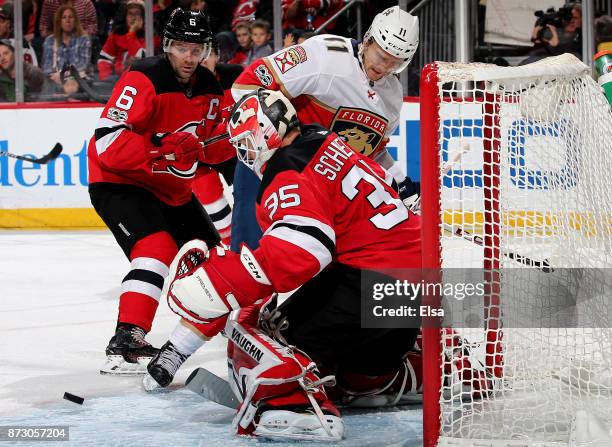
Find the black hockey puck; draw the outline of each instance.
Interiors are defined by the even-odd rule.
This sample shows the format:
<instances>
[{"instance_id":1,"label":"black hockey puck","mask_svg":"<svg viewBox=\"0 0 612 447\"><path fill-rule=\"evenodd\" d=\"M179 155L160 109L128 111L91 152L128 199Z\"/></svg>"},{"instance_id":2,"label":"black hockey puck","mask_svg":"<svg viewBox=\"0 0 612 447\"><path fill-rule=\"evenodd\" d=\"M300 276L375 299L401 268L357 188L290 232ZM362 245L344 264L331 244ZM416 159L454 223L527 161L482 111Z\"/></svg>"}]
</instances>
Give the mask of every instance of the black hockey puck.
<instances>
[{"instance_id":1,"label":"black hockey puck","mask_svg":"<svg viewBox=\"0 0 612 447\"><path fill-rule=\"evenodd\" d=\"M75 395L67 392L65 392L63 398L67 400L77 404L82 405L84 401L84 398Z\"/></svg>"}]
</instances>

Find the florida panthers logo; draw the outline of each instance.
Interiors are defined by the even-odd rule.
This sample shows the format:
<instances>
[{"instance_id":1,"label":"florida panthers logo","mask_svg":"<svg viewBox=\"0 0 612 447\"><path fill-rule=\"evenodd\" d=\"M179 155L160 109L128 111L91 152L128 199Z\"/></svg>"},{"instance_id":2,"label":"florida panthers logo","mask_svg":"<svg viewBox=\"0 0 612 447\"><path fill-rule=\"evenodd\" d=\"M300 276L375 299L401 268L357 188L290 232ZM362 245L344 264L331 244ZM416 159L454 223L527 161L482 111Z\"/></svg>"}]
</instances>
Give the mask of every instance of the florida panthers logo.
<instances>
[{"instance_id":1,"label":"florida panthers logo","mask_svg":"<svg viewBox=\"0 0 612 447\"><path fill-rule=\"evenodd\" d=\"M339 135L350 145L352 149L367 156L371 154L374 150L374 149L371 143L377 136L374 132L367 133L355 126L355 127L338 132Z\"/></svg>"},{"instance_id":2,"label":"florida panthers logo","mask_svg":"<svg viewBox=\"0 0 612 447\"><path fill-rule=\"evenodd\" d=\"M340 107L337 111L330 126L332 130L342 137L347 144L356 152L369 156L378 148L384 137L389 122L383 117L372 112L362 109Z\"/></svg>"}]
</instances>

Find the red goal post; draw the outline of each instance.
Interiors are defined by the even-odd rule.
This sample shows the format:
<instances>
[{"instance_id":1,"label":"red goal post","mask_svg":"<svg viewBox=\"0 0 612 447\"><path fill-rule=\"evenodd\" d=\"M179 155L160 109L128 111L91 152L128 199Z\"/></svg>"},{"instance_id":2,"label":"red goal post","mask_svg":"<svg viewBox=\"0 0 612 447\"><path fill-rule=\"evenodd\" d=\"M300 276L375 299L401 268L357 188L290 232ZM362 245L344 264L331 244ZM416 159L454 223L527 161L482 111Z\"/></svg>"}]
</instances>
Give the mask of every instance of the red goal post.
<instances>
[{"instance_id":1,"label":"red goal post","mask_svg":"<svg viewBox=\"0 0 612 447\"><path fill-rule=\"evenodd\" d=\"M484 64L435 63L427 65L421 73L421 170L423 267L428 269L461 268L480 269L488 286L481 306L482 328L453 328L474 349L495 385L488 394L472 397L464 384L455 383L462 373L453 366L449 332L424 322L423 332L424 404L424 445L504 445L517 440L526 440L524 445L564 445L585 427L575 427L584 410L593 414L586 419L612 422L612 322L609 309L612 287L605 269L612 268L612 203L608 177L612 162L612 117L609 104L586 66L569 54L520 67L500 67ZM557 288L573 288L577 269L581 272L579 293L589 297L588 306L572 305L572 315L580 324L565 328L549 317L564 309ZM549 324L521 326L520 316L534 309L540 310ZM576 298L574 291L563 298Z\"/></svg>"}]
</instances>

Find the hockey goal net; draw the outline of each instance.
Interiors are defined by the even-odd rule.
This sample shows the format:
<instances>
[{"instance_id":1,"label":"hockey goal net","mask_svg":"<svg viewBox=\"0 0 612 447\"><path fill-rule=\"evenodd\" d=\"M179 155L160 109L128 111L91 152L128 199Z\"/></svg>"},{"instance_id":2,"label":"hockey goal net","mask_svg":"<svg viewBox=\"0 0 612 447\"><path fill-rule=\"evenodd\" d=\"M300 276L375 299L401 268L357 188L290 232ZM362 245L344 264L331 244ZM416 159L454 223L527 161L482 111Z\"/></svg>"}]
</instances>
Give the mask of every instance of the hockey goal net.
<instances>
[{"instance_id":1,"label":"hockey goal net","mask_svg":"<svg viewBox=\"0 0 612 447\"><path fill-rule=\"evenodd\" d=\"M462 302L447 296L439 297L445 308L444 329L424 327L424 436L426 445L575 445L612 421L612 361L611 280L606 268L612 268L612 117L609 104L586 66L569 54L520 67L499 67L485 64L433 63L424 68L421 79L421 164L424 267L441 268L442 282L452 268L469 269L484 282L484 296ZM482 393L474 392L461 365L452 359L467 348L475 367L488 377Z\"/></svg>"}]
</instances>

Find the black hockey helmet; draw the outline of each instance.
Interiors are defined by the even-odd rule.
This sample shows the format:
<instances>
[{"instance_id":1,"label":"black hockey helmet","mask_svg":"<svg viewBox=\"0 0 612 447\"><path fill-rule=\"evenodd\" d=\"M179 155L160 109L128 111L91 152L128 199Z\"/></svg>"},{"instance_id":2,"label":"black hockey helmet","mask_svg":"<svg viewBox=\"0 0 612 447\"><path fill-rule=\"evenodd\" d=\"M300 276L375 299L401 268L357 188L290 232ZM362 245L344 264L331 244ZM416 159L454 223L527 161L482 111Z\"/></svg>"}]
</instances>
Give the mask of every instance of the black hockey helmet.
<instances>
[{"instance_id":1,"label":"black hockey helmet","mask_svg":"<svg viewBox=\"0 0 612 447\"><path fill-rule=\"evenodd\" d=\"M167 41L172 40L209 45L212 39L212 33L209 24L208 18L202 11L195 11L185 10L181 8L176 8L171 14L169 19L164 29L164 47Z\"/></svg>"}]
</instances>

